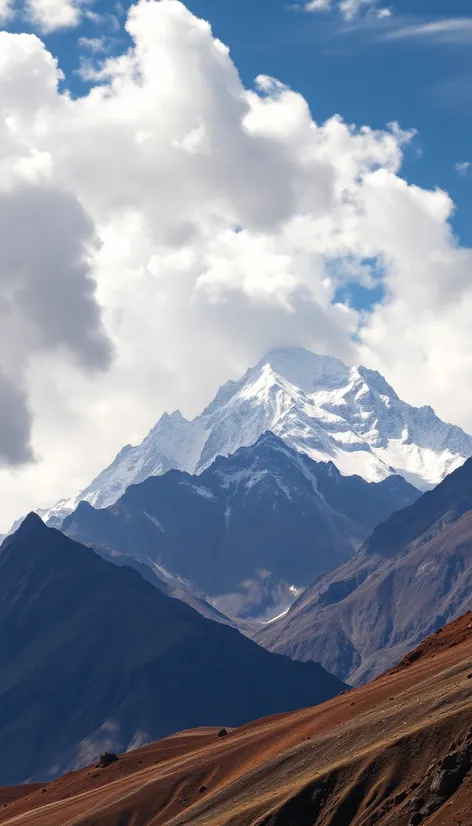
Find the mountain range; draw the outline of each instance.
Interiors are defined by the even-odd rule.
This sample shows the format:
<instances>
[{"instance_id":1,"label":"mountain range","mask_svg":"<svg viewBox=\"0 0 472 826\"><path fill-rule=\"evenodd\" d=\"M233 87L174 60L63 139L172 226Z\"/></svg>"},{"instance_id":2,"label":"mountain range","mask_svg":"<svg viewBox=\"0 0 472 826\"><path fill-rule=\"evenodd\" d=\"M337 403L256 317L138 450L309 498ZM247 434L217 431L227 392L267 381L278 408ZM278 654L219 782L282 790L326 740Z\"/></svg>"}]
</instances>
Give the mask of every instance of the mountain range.
<instances>
[{"instance_id":1,"label":"mountain range","mask_svg":"<svg viewBox=\"0 0 472 826\"><path fill-rule=\"evenodd\" d=\"M203 596L224 613L233 617L271 620L284 611L318 574L331 570L352 557L374 527L396 510L414 502L420 492L398 475L392 475L377 483L370 483L357 476L343 476L331 462L315 462L270 432L262 435L254 445L239 449L230 457L219 457L197 477L175 469L130 487L116 503L104 509L94 509L88 502L81 502L75 512L64 519L62 530L70 537L88 545L116 563L123 556L148 565L162 580Z\"/></svg>"},{"instance_id":2,"label":"mountain range","mask_svg":"<svg viewBox=\"0 0 472 826\"><path fill-rule=\"evenodd\" d=\"M0 548L0 756L0 775L7 783L52 776L81 764L101 748L125 749L191 725L237 725L255 717L323 700L350 684L361 684L398 661L426 635L469 607L472 582L472 459L472 439L457 427L440 422L430 408L415 409L404 403L378 373L297 349L272 352L238 381L226 384L201 416L189 423L179 413L164 416L140 446L124 448L109 468L81 494L44 514L51 525L61 525L63 533L48 527L32 513ZM238 625L257 642L239 634Z\"/></svg>"},{"instance_id":3,"label":"mountain range","mask_svg":"<svg viewBox=\"0 0 472 826\"><path fill-rule=\"evenodd\" d=\"M271 431L291 447L306 454L314 461L330 461L345 475L358 475L371 482L377 482L398 473L420 490L430 489L472 455L472 438L458 427L442 422L430 407L416 408L402 401L384 378L377 372L361 366L348 367L336 358L316 355L301 348L272 351L237 381L226 382L202 414L189 422L179 411L163 415L141 444L125 446L110 465L76 496L59 502L52 508L38 512L51 526L60 527L65 516L76 509L80 501L86 501L96 508L106 507L116 502L129 486L172 469L198 474L210 467L217 457L233 454L241 447L253 445L264 432Z\"/></svg>"},{"instance_id":4,"label":"mountain range","mask_svg":"<svg viewBox=\"0 0 472 826\"><path fill-rule=\"evenodd\" d=\"M433 490L426 493L410 506L394 514L374 530L357 555L333 572L317 578L292 606L287 615L257 632L255 639L270 649L301 660L316 659L332 672L354 684L366 681L397 662L429 634L449 620L470 609L472 602L472 460L468 460Z\"/></svg>"},{"instance_id":5,"label":"mountain range","mask_svg":"<svg viewBox=\"0 0 472 826\"><path fill-rule=\"evenodd\" d=\"M45 526L37 515L30 514L15 534L5 540L0 549L0 783L11 784L50 779L68 770L86 765L107 749L121 752L182 729L203 726L236 726L261 716L303 707L329 698L345 689L345 685L316 663L298 663L266 651L234 629L206 619L182 601L168 597L129 567L112 565L90 549Z\"/></svg>"},{"instance_id":6,"label":"mountain range","mask_svg":"<svg viewBox=\"0 0 472 826\"><path fill-rule=\"evenodd\" d=\"M258 720L219 737L217 729L207 727L183 732L122 755L106 767L90 766L51 782L0 789L0 824L11 826L183 826L349 826L470 826L472 803L472 744L470 686L472 651L472 613L468 614L430 637L394 670L363 686L318 706Z\"/></svg>"}]
</instances>

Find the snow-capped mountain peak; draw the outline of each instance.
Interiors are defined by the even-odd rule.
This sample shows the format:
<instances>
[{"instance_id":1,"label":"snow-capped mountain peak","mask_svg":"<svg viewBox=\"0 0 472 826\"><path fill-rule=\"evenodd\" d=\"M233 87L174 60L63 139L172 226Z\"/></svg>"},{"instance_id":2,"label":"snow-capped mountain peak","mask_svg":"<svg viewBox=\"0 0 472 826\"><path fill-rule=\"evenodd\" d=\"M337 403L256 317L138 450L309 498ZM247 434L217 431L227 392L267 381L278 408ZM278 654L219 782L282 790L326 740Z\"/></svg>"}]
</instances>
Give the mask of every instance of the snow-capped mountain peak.
<instances>
[{"instance_id":1,"label":"snow-capped mountain peak","mask_svg":"<svg viewBox=\"0 0 472 826\"><path fill-rule=\"evenodd\" d=\"M472 438L457 427L441 421L430 407L415 408L402 401L380 373L361 366L349 367L334 357L317 355L302 348L272 350L239 380L226 382L200 416L189 422L179 411L163 415L140 445L125 447L110 465L83 491L71 499L61 502L42 516L57 525L83 499L100 508L115 502L129 485L163 473L173 468L193 474L201 472L211 465L218 455L229 456L241 447L253 445L264 432L271 431L290 446L318 461L330 461L345 475L357 474L369 481L379 481L397 472L421 490L435 485L472 455Z\"/></svg>"},{"instance_id":2,"label":"snow-capped mountain peak","mask_svg":"<svg viewBox=\"0 0 472 826\"><path fill-rule=\"evenodd\" d=\"M258 372L268 367L272 372L306 393L310 393L316 390L331 389L342 385L350 372L344 363L334 357L317 355L303 348L288 348L271 351L260 361L253 371Z\"/></svg>"}]
</instances>

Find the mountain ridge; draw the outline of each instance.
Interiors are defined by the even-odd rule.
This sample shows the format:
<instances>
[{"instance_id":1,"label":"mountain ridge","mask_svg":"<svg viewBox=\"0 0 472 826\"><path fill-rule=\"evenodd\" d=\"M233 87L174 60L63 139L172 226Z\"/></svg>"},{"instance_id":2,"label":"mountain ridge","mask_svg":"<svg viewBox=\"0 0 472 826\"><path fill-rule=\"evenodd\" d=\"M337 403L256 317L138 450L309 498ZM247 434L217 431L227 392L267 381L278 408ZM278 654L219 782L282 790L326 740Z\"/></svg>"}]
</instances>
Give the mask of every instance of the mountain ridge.
<instances>
[{"instance_id":1,"label":"mountain ridge","mask_svg":"<svg viewBox=\"0 0 472 826\"><path fill-rule=\"evenodd\" d=\"M259 716L302 707L341 692L345 685L316 664L303 664L270 654L229 626L209 620L183 602L166 596L131 568L115 566L30 514L16 533L0 547L0 780L3 784L46 779L90 762L103 751L123 751L182 729L204 725L237 725Z\"/></svg>"},{"instance_id":2,"label":"mountain ridge","mask_svg":"<svg viewBox=\"0 0 472 826\"><path fill-rule=\"evenodd\" d=\"M84 501L64 521L62 529L66 534L107 554L112 562L120 553L148 564L157 573L168 577L201 594L222 612L234 618L269 620L286 610L303 588L307 587L316 575L331 569L353 555L379 520L416 499L420 493L399 476L389 477L379 483L369 483L357 476L343 477L333 463L314 463L308 456L293 449L271 432L266 432L254 445L240 448L229 457L219 457L197 477L175 469L132 486L109 508L96 509Z\"/></svg>"},{"instance_id":3,"label":"mountain ridge","mask_svg":"<svg viewBox=\"0 0 472 826\"><path fill-rule=\"evenodd\" d=\"M123 448L108 467L77 495L39 512L48 523L58 528L67 514L73 511L81 500L89 501L94 507L102 508L114 503L130 485L175 468L191 473L200 473L212 464L218 455L229 456L240 447L255 443L262 433L269 430L293 447L316 461L332 461L344 475L360 475L368 481L379 481L397 472L421 490L431 488L472 454L472 437L456 426L443 423L429 406L415 408L402 401L380 373L361 366L350 368L334 357L317 355L301 348L272 351L236 381L226 382L199 416L189 422L179 411L164 414L140 444Z\"/></svg>"},{"instance_id":4,"label":"mountain ridge","mask_svg":"<svg viewBox=\"0 0 472 826\"><path fill-rule=\"evenodd\" d=\"M270 649L303 660L314 658L334 673L354 684L364 682L390 667L429 634L470 608L472 588L472 460L469 459L432 490L425 493L412 505L393 514L373 531L357 555L334 571L317 578L292 606L286 615L255 634L253 638Z\"/></svg>"}]
</instances>

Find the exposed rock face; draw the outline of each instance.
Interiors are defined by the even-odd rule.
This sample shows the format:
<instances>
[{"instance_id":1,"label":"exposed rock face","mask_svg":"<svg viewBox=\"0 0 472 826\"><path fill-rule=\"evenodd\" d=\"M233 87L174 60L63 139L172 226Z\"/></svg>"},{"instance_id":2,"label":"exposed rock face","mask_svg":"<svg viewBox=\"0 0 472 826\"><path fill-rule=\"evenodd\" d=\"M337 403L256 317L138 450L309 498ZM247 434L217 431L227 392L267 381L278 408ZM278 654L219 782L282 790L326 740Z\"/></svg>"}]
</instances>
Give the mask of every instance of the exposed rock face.
<instances>
[{"instance_id":1,"label":"exposed rock face","mask_svg":"<svg viewBox=\"0 0 472 826\"><path fill-rule=\"evenodd\" d=\"M472 733L469 733L466 740L457 748L431 764L430 769L420 788L423 792L413 797L409 803L408 810L411 814L409 826L417 826L446 804L459 788L472 768Z\"/></svg>"},{"instance_id":2,"label":"exposed rock face","mask_svg":"<svg viewBox=\"0 0 472 826\"><path fill-rule=\"evenodd\" d=\"M106 752L101 755L97 764L97 768L106 768L111 765L118 760L117 755L112 752Z\"/></svg>"}]
</instances>

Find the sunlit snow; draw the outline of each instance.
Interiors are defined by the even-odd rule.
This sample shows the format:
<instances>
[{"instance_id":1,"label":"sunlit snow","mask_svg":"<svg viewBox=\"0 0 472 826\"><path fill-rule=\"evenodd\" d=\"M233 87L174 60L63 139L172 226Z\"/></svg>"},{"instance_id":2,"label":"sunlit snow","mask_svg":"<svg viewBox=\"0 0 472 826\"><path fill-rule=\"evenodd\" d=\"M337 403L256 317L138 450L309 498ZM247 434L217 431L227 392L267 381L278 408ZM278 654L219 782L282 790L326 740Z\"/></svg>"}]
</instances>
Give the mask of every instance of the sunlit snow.
<instances>
[{"instance_id":1,"label":"sunlit snow","mask_svg":"<svg viewBox=\"0 0 472 826\"><path fill-rule=\"evenodd\" d=\"M440 421L430 407L415 408L402 401L379 373L362 367L349 368L337 359L314 354L301 348L273 351L239 380L225 385L205 411L192 421L187 421L179 411L164 415L140 445L124 447L110 466L76 497L62 502L42 514L46 520L52 517L62 518L83 499L100 508L113 504L130 485L173 468L197 474L212 464L218 455L228 456L241 447L254 444L264 431L271 431L292 447L318 461L332 461L344 475L358 474L369 481L377 482L397 472L420 489L430 489L472 455L472 438L457 427ZM249 470L244 481L249 486L254 483ZM201 488L196 491L205 497L210 493Z\"/></svg>"}]
</instances>

